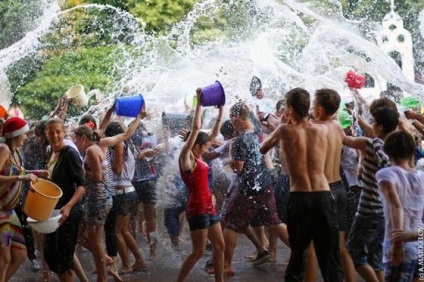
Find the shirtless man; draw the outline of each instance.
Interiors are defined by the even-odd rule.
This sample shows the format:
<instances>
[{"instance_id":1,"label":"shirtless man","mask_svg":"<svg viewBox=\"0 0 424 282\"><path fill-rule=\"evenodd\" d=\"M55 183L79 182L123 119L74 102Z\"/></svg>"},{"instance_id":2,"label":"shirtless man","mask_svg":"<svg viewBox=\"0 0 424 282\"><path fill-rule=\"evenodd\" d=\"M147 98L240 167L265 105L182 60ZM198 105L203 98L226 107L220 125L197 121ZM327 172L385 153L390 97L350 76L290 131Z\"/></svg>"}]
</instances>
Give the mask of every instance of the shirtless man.
<instances>
[{"instance_id":1,"label":"shirtless man","mask_svg":"<svg viewBox=\"0 0 424 282\"><path fill-rule=\"evenodd\" d=\"M327 135L329 131L326 126L311 123L308 119L308 113L310 105L310 95L305 89L296 88L289 91L286 95L286 108L285 113L288 123L279 125L262 144L260 150L264 155L279 142L282 149L290 180L290 194L287 213L287 222L290 244L292 249L290 259L285 276L285 281L302 281L304 272L304 255L309 244L313 240L322 276L325 281L342 281L342 275L340 260L338 227L336 203L332 195L324 170L328 145Z\"/></svg>"},{"instance_id":2,"label":"shirtless man","mask_svg":"<svg viewBox=\"0 0 424 282\"><path fill-rule=\"evenodd\" d=\"M339 229L339 233L341 260L344 272L345 282L355 282L355 269L351 258L346 248L345 231L345 218L347 203L347 194L340 175L340 164L342 149L344 134L343 130L339 122L334 119L335 114L339 108L341 99L338 93L331 89L321 89L316 91L312 107L313 111L314 123L325 125L328 130L328 145L324 173L330 186L330 190L335 198L337 205L337 210ZM314 282L317 277L313 277Z\"/></svg>"}]
</instances>

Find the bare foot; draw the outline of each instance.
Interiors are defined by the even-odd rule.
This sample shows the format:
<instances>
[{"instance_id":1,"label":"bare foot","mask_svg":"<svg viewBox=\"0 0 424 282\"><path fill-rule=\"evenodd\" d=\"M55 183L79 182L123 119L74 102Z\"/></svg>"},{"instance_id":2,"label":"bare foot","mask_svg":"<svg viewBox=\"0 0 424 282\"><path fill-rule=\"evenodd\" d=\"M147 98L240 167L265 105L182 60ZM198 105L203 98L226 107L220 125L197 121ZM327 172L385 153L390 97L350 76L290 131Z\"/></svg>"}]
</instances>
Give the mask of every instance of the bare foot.
<instances>
[{"instance_id":1,"label":"bare foot","mask_svg":"<svg viewBox=\"0 0 424 282\"><path fill-rule=\"evenodd\" d=\"M121 282L125 281L121 278L116 270L111 268L111 269L108 270L108 274L112 276L115 282Z\"/></svg>"},{"instance_id":2,"label":"bare foot","mask_svg":"<svg viewBox=\"0 0 424 282\"><path fill-rule=\"evenodd\" d=\"M257 251L254 251L252 254L248 255L245 256L245 258L249 260L253 260L256 259L257 255Z\"/></svg>"},{"instance_id":3,"label":"bare foot","mask_svg":"<svg viewBox=\"0 0 424 282\"><path fill-rule=\"evenodd\" d=\"M145 262L143 261L136 261L132 266L132 271L147 271L147 266Z\"/></svg>"}]
</instances>

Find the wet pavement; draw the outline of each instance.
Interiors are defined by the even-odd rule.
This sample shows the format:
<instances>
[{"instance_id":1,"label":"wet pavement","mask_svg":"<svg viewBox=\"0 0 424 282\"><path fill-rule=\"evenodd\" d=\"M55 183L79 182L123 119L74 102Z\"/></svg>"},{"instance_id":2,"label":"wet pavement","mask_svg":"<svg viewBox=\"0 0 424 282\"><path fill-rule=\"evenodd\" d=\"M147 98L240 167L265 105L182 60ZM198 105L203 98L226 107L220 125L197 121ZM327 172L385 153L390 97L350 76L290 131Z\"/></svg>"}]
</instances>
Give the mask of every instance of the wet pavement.
<instances>
[{"instance_id":1,"label":"wet pavement","mask_svg":"<svg viewBox=\"0 0 424 282\"><path fill-rule=\"evenodd\" d=\"M178 254L172 250L168 237L163 237L157 248L157 258L154 262L148 259L148 248L146 240L139 235L137 240L148 265L149 271L145 273L140 272L122 276L125 281L138 281L142 282L147 281L164 282L175 281L178 274L179 268L184 258L191 249L191 240L187 237L181 244L182 254ZM252 267L250 262L245 256L251 254L254 249L253 245L248 241L244 235L240 235L233 262L233 266L235 273L235 277L226 277L226 281L283 281L285 266L281 266L281 262L287 260L289 249L279 242L277 251L278 263L267 263L259 267ZM10 281L19 282L29 282L42 281L41 272L32 273L30 260L26 260L25 262ZM189 275L187 281L214 281L214 277L207 274L203 269L207 260L211 258L211 252L206 251L204 257L197 263L192 271ZM95 268L91 253L86 250L77 252L77 254L90 281L96 281L96 276L92 273ZM58 281L57 276L53 275L51 281ZM108 281L114 281L109 275Z\"/></svg>"},{"instance_id":2,"label":"wet pavement","mask_svg":"<svg viewBox=\"0 0 424 282\"><path fill-rule=\"evenodd\" d=\"M143 282L147 281L162 282L176 281L179 269L184 258L191 249L191 242L187 234L181 244L182 254L177 254L171 247L167 235L162 236L157 248L157 258L154 262L148 259L148 248L147 241L140 235L137 236L137 240L148 265L149 271L134 273L122 276L123 280L134 282L138 281ZM279 241L277 249L277 263L266 263L259 267L252 267L251 262L245 256L249 255L255 250L253 246L244 235L239 235L238 244L236 248L233 261L234 277L226 277L225 280L233 282L240 281L254 282L261 281L271 282L276 281L284 281L284 274L286 267L281 263L289 258L289 249ZM210 276L204 271L204 267L207 260L211 258L211 251L206 251L204 256L195 266L189 275L186 281L192 282L203 281L214 281L214 276ZM42 281L41 272L32 273L30 261L27 259L10 281L17 282L34 282ZM89 281L96 281L96 277L92 272L96 269L90 252L86 250L76 252L86 273ZM59 281L53 273L51 281ZM107 281L114 281L110 275ZM323 281L321 278L316 281ZM357 281L363 281L358 278Z\"/></svg>"}]
</instances>

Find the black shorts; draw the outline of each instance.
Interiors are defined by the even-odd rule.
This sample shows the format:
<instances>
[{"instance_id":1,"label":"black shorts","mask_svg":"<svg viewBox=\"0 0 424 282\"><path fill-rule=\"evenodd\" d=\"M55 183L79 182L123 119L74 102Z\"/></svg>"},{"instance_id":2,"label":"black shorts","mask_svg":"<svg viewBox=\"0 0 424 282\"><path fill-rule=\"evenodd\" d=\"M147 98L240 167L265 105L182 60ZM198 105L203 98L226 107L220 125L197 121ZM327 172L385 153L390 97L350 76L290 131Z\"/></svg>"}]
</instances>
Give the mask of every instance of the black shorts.
<instances>
[{"instance_id":1,"label":"black shorts","mask_svg":"<svg viewBox=\"0 0 424 282\"><path fill-rule=\"evenodd\" d=\"M336 202L337 206L337 214L339 227L339 231L345 231L346 227L346 218L345 218L347 206L347 193L342 181L336 181L338 182L329 183L330 189L333 196Z\"/></svg>"}]
</instances>

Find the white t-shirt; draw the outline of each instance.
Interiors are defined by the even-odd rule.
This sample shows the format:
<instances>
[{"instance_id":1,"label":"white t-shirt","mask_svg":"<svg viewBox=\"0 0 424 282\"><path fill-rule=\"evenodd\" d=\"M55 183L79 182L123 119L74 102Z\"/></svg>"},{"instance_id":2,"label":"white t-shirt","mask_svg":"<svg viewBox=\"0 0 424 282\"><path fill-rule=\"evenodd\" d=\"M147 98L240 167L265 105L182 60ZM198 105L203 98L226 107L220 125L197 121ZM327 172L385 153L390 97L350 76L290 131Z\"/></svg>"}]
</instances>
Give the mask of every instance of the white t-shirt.
<instances>
[{"instance_id":1,"label":"white t-shirt","mask_svg":"<svg viewBox=\"0 0 424 282\"><path fill-rule=\"evenodd\" d=\"M387 181L394 184L403 208L404 213L403 222L403 231L418 231L418 228L423 226L424 198L424 171L415 171L411 172L397 166L392 166L390 167L384 168L377 172L376 176L377 182ZM384 197L382 191L380 191L385 218L385 236L383 246L383 262L388 262L388 253L390 250L390 238L392 230L392 225L390 219L389 209L387 200ZM405 254L405 260L414 260L418 259L418 241L412 242L405 242L404 246Z\"/></svg>"}]
</instances>

